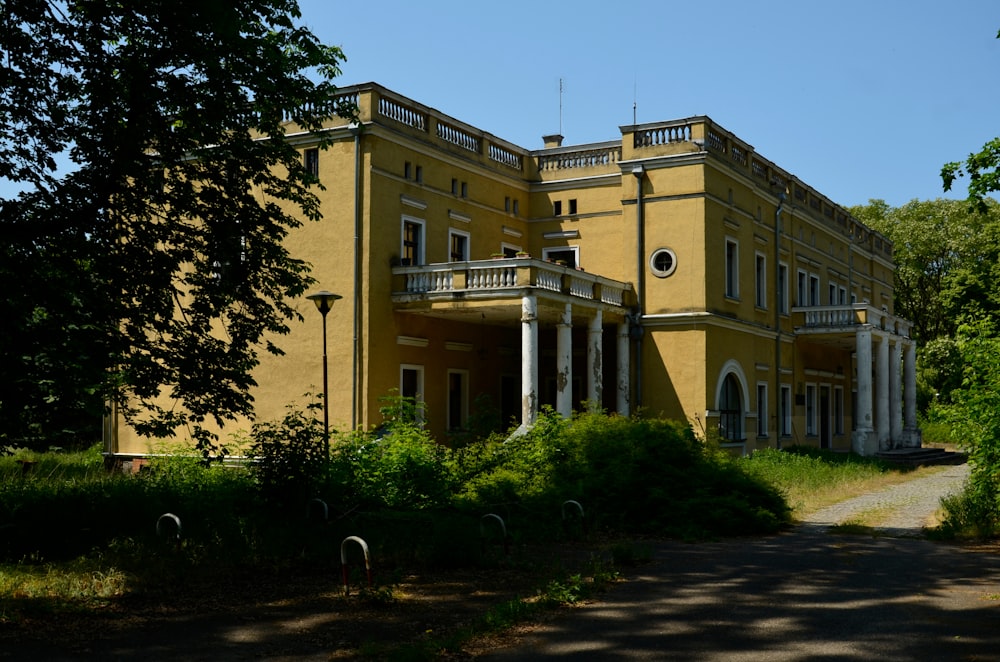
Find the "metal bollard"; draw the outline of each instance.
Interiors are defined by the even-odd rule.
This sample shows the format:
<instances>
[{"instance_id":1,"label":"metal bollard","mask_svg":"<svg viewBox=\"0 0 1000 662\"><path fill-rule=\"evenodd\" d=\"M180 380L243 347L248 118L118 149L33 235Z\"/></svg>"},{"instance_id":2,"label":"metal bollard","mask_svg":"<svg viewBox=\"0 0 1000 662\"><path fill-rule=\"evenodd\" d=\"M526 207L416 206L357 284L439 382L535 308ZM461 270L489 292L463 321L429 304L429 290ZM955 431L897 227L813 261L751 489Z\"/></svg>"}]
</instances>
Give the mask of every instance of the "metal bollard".
<instances>
[{"instance_id":1,"label":"metal bollard","mask_svg":"<svg viewBox=\"0 0 1000 662\"><path fill-rule=\"evenodd\" d=\"M368 587L372 589L373 583L373 575L371 566L369 549L367 543L359 537L355 536L349 536L342 541L341 548L341 558L343 579L345 595L349 595L349 578L346 547L348 542L355 542L359 544L362 550L364 557L368 583Z\"/></svg>"}]
</instances>

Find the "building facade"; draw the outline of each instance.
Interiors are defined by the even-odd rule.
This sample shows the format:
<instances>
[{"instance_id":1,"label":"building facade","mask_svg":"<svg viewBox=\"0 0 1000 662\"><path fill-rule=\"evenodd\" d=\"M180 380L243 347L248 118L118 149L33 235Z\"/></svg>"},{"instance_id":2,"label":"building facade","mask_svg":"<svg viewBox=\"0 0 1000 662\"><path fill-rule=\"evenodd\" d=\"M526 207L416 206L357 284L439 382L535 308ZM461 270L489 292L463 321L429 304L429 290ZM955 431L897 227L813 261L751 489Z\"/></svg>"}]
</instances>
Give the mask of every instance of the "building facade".
<instances>
[{"instance_id":1,"label":"building facade","mask_svg":"<svg viewBox=\"0 0 1000 662\"><path fill-rule=\"evenodd\" d=\"M584 407L681 419L741 451L800 444L872 454L880 450L921 445L916 421L915 350L907 321L894 316L892 244L815 190L758 154L752 147L705 117L620 127L620 137L607 142L563 147L561 136L547 136L542 150L524 149L377 85L366 84L339 90L360 109L358 124L331 117L327 129L335 143L323 152L315 149L315 136L290 124L288 133L326 188L320 195L323 221L305 224L288 237L291 253L311 263L318 287L342 295L327 317L331 425L337 429L372 428L381 423L380 400L395 389L426 404L426 425L439 440L464 428L477 407L489 402L507 422L528 426L546 404L565 416ZM278 419L287 404L322 388L320 317L305 298L298 305L305 319L277 341L286 354L265 357L256 374L257 419ZM150 453L152 446L118 420L107 425L106 450L121 455Z\"/></svg>"}]
</instances>

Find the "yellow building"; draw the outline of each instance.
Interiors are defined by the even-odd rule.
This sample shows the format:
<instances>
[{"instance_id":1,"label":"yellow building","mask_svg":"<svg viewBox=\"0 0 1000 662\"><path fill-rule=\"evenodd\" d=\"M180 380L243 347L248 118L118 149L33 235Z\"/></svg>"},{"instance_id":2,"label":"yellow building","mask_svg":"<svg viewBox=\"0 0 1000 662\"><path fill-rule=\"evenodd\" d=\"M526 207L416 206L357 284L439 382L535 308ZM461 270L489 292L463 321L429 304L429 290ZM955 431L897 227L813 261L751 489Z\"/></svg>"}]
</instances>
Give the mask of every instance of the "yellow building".
<instances>
[{"instance_id":1,"label":"yellow building","mask_svg":"<svg viewBox=\"0 0 1000 662\"><path fill-rule=\"evenodd\" d=\"M624 414L639 412L689 421L698 431L718 430L726 442L743 451L798 443L861 452L920 445L915 403L914 348L907 322L893 315L893 246L813 188L798 180L705 116L620 127L620 137L607 142L562 147L562 136L546 136L543 150L526 150L372 83L340 90L360 108L359 124L332 117L327 129L336 140L329 150L315 150L315 136L290 125L288 134L323 183L321 223L307 223L288 238L291 253L311 263L318 288L342 295L327 317L331 427L368 429L380 424L380 399L395 389L424 401L428 427L439 440L464 427L478 397L487 396L507 421L530 424L543 404L565 415L590 403ZM305 298L298 305L305 319L277 341L287 354L265 357L256 374L257 419L278 419L288 403L322 390L322 319ZM150 453L152 445L114 421L105 433L108 453L125 455Z\"/></svg>"}]
</instances>

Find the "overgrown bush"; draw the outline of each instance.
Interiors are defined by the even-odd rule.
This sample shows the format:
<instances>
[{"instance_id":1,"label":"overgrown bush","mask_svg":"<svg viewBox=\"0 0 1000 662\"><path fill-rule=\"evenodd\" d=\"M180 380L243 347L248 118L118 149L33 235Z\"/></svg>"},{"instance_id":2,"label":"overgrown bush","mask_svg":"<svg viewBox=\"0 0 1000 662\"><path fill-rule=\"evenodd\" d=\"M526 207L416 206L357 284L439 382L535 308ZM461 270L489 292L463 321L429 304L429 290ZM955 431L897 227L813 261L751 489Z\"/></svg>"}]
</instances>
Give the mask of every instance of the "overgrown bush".
<instances>
[{"instance_id":1,"label":"overgrown bush","mask_svg":"<svg viewBox=\"0 0 1000 662\"><path fill-rule=\"evenodd\" d=\"M529 511L557 513L561 502L572 499L584 504L590 520L603 527L619 531L699 537L773 531L788 521L789 512L779 491L742 471L728 456L714 452L696 439L689 427L673 421L617 417L597 412L581 413L568 422L549 411L542 413L535 427L526 434L499 444L495 440L476 452L482 471L468 478L460 499L468 505L516 505Z\"/></svg>"},{"instance_id":2,"label":"overgrown bush","mask_svg":"<svg viewBox=\"0 0 1000 662\"><path fill-rule=\"evenodd\" d=\"M968 450L971 467L970 477L962 497L946 503L946 526L960 535L963 529L966 534L981 537L991 537L1000 532L1000 335L992 322L981 320L960 325L957 342L964 366L961 387L951 391L951 404L939 404L932 409L933 414L951 425L955 441Z\"/></svg>"},{"instance_id":3,"label":"overgrown bush","mask_svg":"<svg viewBox=\"0 0 1000 662\"><path fill-rule=\"evenodd\" d=\"M318 496L323 486L329 459L326 455L325 432L319 413L322 409L322 402L313 399L306 405L305 410L290 405L281 420L256 423L251 430L250 456L253 462L252 467L263 497L271 502L285 506L303 506L311 498Z\"/></svg>"}]
</instances>

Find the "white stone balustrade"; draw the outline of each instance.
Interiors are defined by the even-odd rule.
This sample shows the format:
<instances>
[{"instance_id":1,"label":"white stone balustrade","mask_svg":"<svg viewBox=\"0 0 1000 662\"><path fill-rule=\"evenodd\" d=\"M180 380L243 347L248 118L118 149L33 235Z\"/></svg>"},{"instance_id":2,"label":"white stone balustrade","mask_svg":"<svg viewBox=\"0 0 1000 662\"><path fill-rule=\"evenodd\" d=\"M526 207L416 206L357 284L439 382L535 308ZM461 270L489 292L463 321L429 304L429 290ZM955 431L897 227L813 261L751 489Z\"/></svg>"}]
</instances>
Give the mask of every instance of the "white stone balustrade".
<instances>
[{"instance_id":1,"label":"white stone balustrade","mask_svg":"<svg viewBox=\"0 0 1000 662\"><path fill-rule=\"evenodd\" d=\"M394 267L392 272L405 278L405 290L395 295L429 294L482 291L495 291L528 287L567 295L576 299L599 302L614 306L623 306L625 292L630 288L627 284L548 262L529 258L506 258L480 261L445 263L416 266Z\"/></svg>"}]
</instances>

